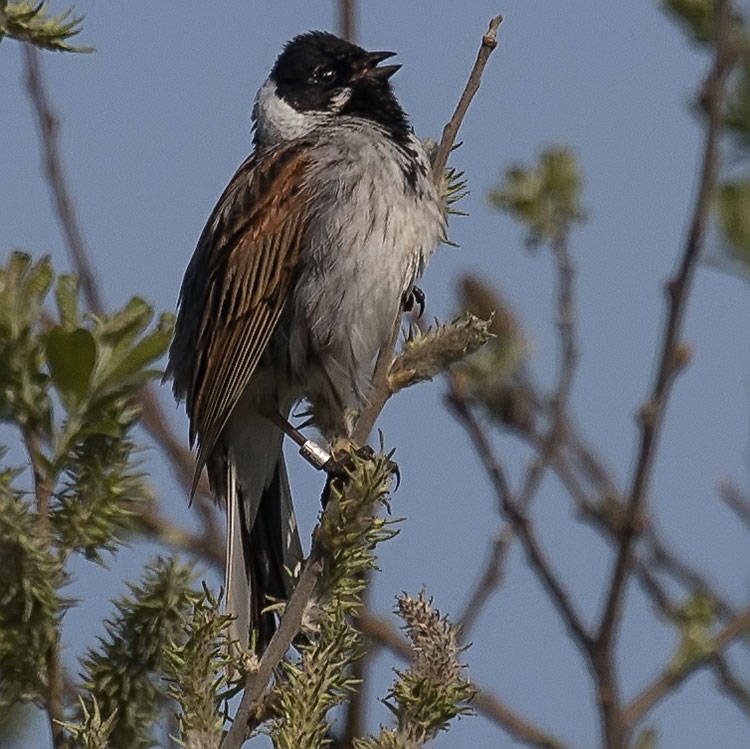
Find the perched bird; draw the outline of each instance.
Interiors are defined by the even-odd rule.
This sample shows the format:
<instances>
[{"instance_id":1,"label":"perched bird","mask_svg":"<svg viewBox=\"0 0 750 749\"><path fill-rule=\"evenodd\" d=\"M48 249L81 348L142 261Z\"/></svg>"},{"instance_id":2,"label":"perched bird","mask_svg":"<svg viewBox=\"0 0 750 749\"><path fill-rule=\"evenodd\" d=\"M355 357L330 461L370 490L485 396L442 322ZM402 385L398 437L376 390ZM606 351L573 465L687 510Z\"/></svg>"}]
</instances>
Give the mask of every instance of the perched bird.
<instances>
[{"instance_id":1,"label":"perched bird","mask_svg":"<svg viewBox=\"0 0 750 749\"><path fill-rule=\"evenodd\" d=\"M329 33L315 31L296 36L284 48L258 92L253 110L254 150L233 177L207 221L184 277L168 369L177 399L186 399L191 444L198 442L196 480L205 465L212 490L227 509L226 609L236 616L233 633L246 646L253 631L258 652L266 646L275 629L274 615L264 610L271 601L288 598L302 556L282 451L283 431L269 419L288 416L295 402L307 400L311 422L329 442L350 435L353 413L365 406L376 353L390 338L393 326L431 254L444 236L444 213L427 158L388 82L400 65L378 65L395 53L367 51Z\"/></svg>"}]
</instances>

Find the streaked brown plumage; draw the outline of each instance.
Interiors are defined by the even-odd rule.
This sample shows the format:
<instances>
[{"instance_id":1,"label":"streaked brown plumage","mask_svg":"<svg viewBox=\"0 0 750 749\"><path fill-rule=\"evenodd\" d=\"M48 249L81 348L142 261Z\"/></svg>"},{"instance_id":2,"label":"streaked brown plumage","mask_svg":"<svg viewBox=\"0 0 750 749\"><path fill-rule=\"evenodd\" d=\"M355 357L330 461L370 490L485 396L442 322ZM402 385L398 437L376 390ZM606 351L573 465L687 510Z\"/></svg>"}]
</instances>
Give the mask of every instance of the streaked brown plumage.
<instances>
[{"instance_id":1,"label":"streaked brown plumage","mask_svg":"<svg viewBox=\"0 0 750 749\"><path fill-rule=\"evenodd\" d=\"M307 164L304 150L298 148L279 148L267 155L258 169L256 154L248 158L238 170L222 195L206 225L187 273L182 296L199 302L186 311L184 332L176 338L171 358L185 362L186 366L173 368L175 393L185 398L190 424L190 446L200 437L193 492L201 471L232 411L254 371L283 310L300 257L300 245L309 216L307 208L308 197L301 178Z\"/></svg>"}]
</instances>

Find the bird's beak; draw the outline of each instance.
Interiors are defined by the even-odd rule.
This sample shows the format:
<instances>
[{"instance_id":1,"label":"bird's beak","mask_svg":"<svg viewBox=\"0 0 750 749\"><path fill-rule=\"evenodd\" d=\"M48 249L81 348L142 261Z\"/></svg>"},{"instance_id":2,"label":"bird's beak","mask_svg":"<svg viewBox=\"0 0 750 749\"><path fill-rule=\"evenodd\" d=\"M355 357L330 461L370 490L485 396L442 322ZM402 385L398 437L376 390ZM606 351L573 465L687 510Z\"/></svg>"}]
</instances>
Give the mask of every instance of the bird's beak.
<instances>
[{"instance_id":1,"label":"bird's beak","mask_svg":"<svg viewBox=\"0 0 750 749\"><path fill-rule=\"evenodd\" d=\"M387 80L401 68L400 64L377 67L379 63L391 57L395 56L396 52L386 51L376 51L368 53L367 62L361 75L377 80Z\"/></svg>"}]
</instances>

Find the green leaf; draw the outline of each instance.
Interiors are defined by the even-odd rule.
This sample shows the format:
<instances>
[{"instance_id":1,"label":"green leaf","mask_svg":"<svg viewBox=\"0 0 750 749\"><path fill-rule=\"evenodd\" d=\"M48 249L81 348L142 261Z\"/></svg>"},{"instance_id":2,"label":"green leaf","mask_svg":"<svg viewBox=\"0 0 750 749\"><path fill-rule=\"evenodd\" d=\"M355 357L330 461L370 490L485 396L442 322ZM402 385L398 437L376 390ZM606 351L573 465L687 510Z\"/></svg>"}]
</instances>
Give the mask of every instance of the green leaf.
<instances>
[{"instance_id":1,"label":"green leaf","mask_svg":"<svg viewBox=\"0 0 750 749\"><path fill-rule=\"evenodd\" d=\"M651 728L645 728L640 733L632 745L632 749L657 749L658 745L658 735L655 729Z\"/></svg>"},{"instance_id":2,"label":"green leaf","mask_svg":"<svg viewBox=\"0 0 750 749\"><path fill-rule=\"evenodd\" d=\"M6 269L0 275L0 325L6 326L13 338L18 337L22 331L27 329L37 322L44 300L54 275L48 256L43 258L33 265L29 255L21 252L12 252Z\"/></svg>"},{"instance_id":3,"label":"green leaf","mask_svg":"<svg viewBox=\"0 0 750 749\"><path fill-rule=\"evenodd\" d=\"M49 258L43 258L27 271L23 286L22 293L26 300L42 300L46 295L51 285L54 275Z\"/></svg>"},{"instance_id":4,"label":"green leaf","mask_svg":"<svg viewBox=\"0 0 750 749\"><path fill-rule=\"evenodd\" d=\"M86 395L96 361L96 343L90 331L81 328L68 332L61 326L55 326L45 336L45 350L53 384L62 395L73 397L75 401L81 401Z\"/></svg>"},{"instance_id":5,"label":"green leaf","mask_svg":"<svg viewBox=\"0 0 750 749\"><path fill-rule=\"evenodd\" d=\"M701 593L697 593L688 599L681 608L679 615L679 630L681 638L679 646L669 666L671 673L678 675L693 667L696 661L701 661L715 653L717 648L716 638L713 633L713 625L716 620L716 605L708 595Z\"/></svg>"},{"instance_id":6,"label":"green leaf","mask_svg":"<svg viewBox=\"0 0 750 749\"><path fill-rule=\"evenodd\" d=\"M174 321L174 315L163 313L160 318L156 328L153 332L143 337L109 373L106 378L106 382L116 382L128 379L138 374L143 367L157 359L165 353L171 341ZM154 372L149 369L142 373L145 381L152 379Z\"/></svg>"},{"instance_id":7,"label":"green leaf","mask_svg":"<svg viewBox=\"0 0 750 749\"><path fill-rule=\"evenodd\" d=\"M585 213L581 204L582 177L577 160L567 148L556 146L545 149L540 156L537 164L530 167L515 165L507 170L504 181L489 194L490 203L499 210L509 213L518 221L525 225L527 230L527 245L534 247L541 243L555 244L572 223L580 223L585 219Z\"/></svg>"},{"instance_id":8,"label":"green leaf","mask_svg":"<svg viewBox=\"0 0 750 749\"><path fill-rule=\"evenodd\" d=\"M710 43L714 40L716 32L716 20L713 0L664 0L663 4L664 10L682 25L685 30L690 34L695 42L702 44Z\"/></svg>"},{"instance_id":9,"label":"green leaf","mask_svg":"<svg viewBox=\"0 0 750 749\"><path fill-rule=\"evenodd\" d=\"M731 245L731 254L745 265L750 267L750 181L736 181L723 183L719 188L716 198L716 205L720 227L725 237Z\"/></svg>"},{"instance_id":10,"label":"green leaf","mask_svg":"<svg viewBox=\"0 0 750 749\"><path fill-rule=\"evenodd\" d=\"M66 330L72 330L79 327L80 321L78 309L78 302L79 282L77 277L72 275L61 275L58 279L55 292L56 300L61 323Z\"/></svg>"},{"instance_id":11,"label":"green leaf","mask_svg":"<svg viewBox=\"0 0 750 749\"><path fill-rule=\"evenodd\" d=\"M122 339L132 340L136 335L144 330L152 318L153 311L146 301L139 297L133 297L124 308L107 319L100 322L99 328L103 337L115 343L120 343Z\"/></svg>"}]
</instances>

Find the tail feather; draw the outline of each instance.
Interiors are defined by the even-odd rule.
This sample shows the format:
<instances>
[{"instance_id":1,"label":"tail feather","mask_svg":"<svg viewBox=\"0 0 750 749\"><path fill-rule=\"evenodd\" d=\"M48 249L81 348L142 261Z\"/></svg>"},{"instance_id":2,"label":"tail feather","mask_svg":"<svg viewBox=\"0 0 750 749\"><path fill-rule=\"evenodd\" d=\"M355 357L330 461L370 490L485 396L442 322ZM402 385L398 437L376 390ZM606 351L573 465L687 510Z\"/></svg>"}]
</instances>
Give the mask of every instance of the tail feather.
<instances>
[{"instance_id":1,"label":"tail feather","mask_svg":"<svg viewBox=\"0 0 750 749\"><path fill-rule=\"evenodd\" d=\"M225 610L235 617L228 634L247 647L255 634L255 649L259 654L266 648L276 628L276 615L265 610L270 604L290 597L303 556L281 445L281 433L266 420L250 432L255 439L250 442L243 440L246 450L229 449L225 464L227 527L225 582ZM275 460L269 460L268 452L271 448L276 451ZM262 434L257 430L262 425Z\"/></svg>"},{"instance_id":2,"label":"tail feather","mask_svg":"<svg viewBox=\"0 0 750 749\"><path fill-rule=\"evenodd\" d=\"M249 566L245 554L245 546L243 542L243 525L241 517L241 500L235 475L235 466L231 460L226 460L226 494L227 532L225 550L224 589L225 611L235 617L230 624L228 633L231 640L237 640L246 647L250 630L250 591L247 572Z\"/></svg>"}]
</instances>

